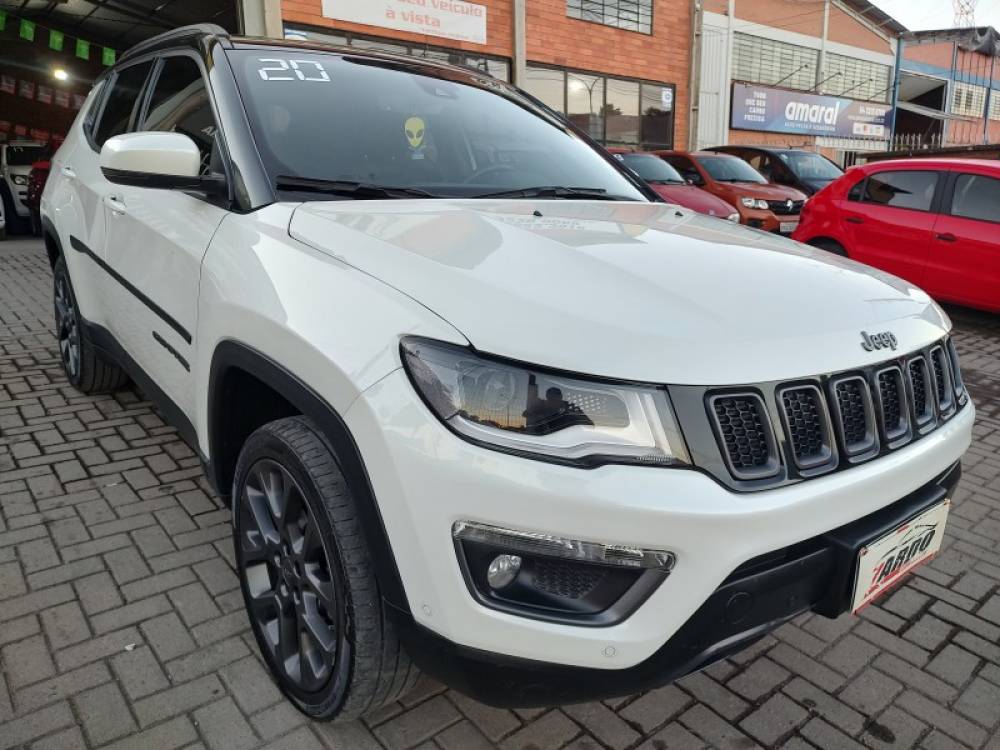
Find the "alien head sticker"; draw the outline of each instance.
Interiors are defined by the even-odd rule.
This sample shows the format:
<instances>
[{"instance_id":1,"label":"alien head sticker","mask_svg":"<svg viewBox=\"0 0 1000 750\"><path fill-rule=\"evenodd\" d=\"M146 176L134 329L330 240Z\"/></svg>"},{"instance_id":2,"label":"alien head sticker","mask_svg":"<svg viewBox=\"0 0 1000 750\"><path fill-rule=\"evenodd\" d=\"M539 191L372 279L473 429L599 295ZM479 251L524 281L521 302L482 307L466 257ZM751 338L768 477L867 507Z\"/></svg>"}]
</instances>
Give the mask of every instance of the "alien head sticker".
<instances>
[{"instance_id":1,"label":"alien head sticker","mask_svg":"<svg viewBox=\"0 0 1000 750\"><path fill-rule=\"evenodd\" d=\"M424 159L425 137L426 127L424 120L421 117L411 116L405 121L404 126L405 135L410 148L412 159Z\"/></svg>"}]
</instances>

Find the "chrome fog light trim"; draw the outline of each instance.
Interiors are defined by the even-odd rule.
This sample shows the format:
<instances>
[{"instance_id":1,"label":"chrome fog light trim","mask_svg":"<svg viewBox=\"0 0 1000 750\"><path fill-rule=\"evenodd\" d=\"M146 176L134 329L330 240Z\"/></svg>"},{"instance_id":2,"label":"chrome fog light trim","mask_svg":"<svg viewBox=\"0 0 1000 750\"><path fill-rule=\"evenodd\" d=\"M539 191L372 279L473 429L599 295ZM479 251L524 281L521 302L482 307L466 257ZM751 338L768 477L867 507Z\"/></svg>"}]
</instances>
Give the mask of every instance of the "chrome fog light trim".
<instances>
[{"instance_id":1,"label":"chrome fog light trim","mask_svg":"<svg viewBox=\"0 0 1000 750\"><path fill-rule=\"evenodd\" d=\"M554 557L590 563L637 569L652 569L668 572L673 568L676 558L671 551L647 549L628 545L609 544L579 540L538 532L508 529L469 521L458 521L453 524L452 535L455 540L482 543L512 551L533 555Z\"/></svg>"}]
</instances>

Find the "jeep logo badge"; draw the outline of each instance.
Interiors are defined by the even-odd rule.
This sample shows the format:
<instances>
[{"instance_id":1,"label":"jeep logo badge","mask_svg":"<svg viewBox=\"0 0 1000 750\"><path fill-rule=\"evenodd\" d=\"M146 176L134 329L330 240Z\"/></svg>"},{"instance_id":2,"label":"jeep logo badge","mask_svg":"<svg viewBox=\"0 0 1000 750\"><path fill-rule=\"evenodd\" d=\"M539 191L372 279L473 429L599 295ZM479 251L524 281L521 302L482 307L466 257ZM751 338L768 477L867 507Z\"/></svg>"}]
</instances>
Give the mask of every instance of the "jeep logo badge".
<instances>
[{"instance_id":1,"label":"jeep logo badge","mask_svg":"<svg viewBox=\"0 0 1000 750\"><path fill-rule=\"evenodd\" d=\"M866 331L861 331L862 342L861 345L864 350L869 352L886 348L893 350L897 349L898 341L894 334L887 331L869 335Z\"/></svg>"}]
</instances>

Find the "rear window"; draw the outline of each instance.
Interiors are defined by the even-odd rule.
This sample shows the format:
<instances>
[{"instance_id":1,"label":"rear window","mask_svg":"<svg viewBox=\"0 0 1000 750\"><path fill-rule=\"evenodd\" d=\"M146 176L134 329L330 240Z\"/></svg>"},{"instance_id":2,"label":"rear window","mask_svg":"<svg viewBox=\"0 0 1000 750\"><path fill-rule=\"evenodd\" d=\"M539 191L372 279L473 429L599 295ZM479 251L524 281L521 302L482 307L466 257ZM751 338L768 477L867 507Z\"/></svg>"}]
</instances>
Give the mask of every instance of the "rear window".
<instances>
[{"instance_id":1,"label":"rear window","mask_svg":"<svg viewBox=\"0 0 1000 750\"><path fill-rule=\"evenodd\" d=\"M956 180L952 202L951 213L955 216L994 222L1000 222L1000 180L982 175L960 174Z\"/></svg>"},{"instance_id":2,"label":"rear window","mask_svg":"<svg viewBox=\"0 0 1000 750\"><path fill-rule=\"evenodd\" d=\"M46 158L46 149L41 145L8 145L6 149L6 160L8 165L13 166L29 166L34 162Z\"/></svg>"},{"instance_id":3,"label":"rear window","mask_svg":"<svg viewBox=\"0 0 1000 750\"><path fill-rule=\"evenodd\" d=\"M873 203L898 208L926 211L930 210L939 176L937 172L930 171L909 170L893 172L889 171L872 174L865 183L864 202Z\"/></svg>"}]
</instances>

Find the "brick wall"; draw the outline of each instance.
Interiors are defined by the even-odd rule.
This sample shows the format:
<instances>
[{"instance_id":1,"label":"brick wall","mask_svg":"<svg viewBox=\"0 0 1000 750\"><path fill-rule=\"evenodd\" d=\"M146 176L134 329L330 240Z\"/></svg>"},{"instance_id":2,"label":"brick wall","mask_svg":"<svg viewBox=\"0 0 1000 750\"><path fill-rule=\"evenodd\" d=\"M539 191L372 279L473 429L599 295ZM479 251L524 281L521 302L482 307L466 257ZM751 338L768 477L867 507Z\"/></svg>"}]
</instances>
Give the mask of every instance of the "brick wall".
<instances>
[{"instance_id":1,"label":"brick wall","mask_svg":"<svg viewBox=\"0 0 1000 750\"><path fill-rule=\"evenodd\" d=\"M953 63L953 45L949 43L928 44L904 44L903 53L904 59L928 64L950 70Z\"/></svg>"},{"instance_id":2,"label":"brick wall","mask_svg":"<svg viewBox=\"0 0 1000 750\"><path fill-rule=\"evenodd\" d=\"M730 129L728 143L734 145L760 145L781 148L802 148L808 150L815 150L815 136L740 130Z\"/></svg>"},{"instance_id":3,"label":"brick wall","mask_svg":"<svg viewBox=\"0 0 1000 750\"><path fill-rule=\"evenodd\" d=\"M829 18L828 35L828 40L886 54L893 54L893 51L887 39L874 32L868 26L831 3Z\"/></svg>"}]
</instances>

